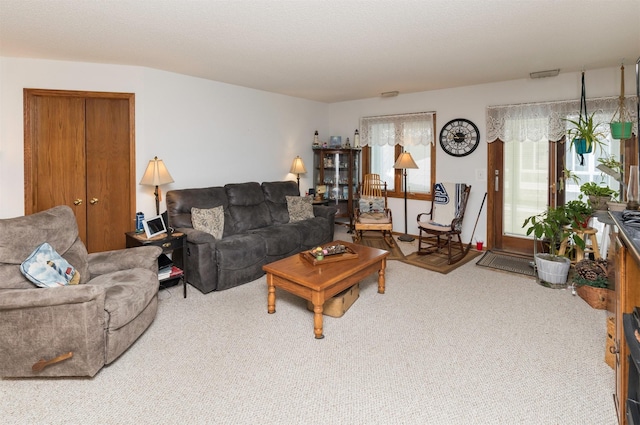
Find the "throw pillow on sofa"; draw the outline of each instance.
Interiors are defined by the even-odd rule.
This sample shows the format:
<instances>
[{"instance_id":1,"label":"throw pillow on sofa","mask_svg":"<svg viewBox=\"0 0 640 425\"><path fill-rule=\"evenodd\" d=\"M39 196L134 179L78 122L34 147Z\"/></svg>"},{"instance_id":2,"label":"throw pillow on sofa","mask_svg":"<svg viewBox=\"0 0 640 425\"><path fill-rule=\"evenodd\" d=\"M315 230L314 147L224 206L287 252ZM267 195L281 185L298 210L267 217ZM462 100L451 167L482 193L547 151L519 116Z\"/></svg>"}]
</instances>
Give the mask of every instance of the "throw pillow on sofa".
<instances>
[{"instance_id":1,"label":"throw pillow on sofa","mask_svg":"<svg viewBox=\"0 0 640 425\"><path fill-rule=\"evenodd\" d=\"M38 246L21 265L20 269L24 276L39 287L54 287L78 284L80 281L80 273L76 271L74 267L58 254L50 244L45 242Z\"/></svg>"},{"instance_id":2,"label":"throw pillow on sofa","mask_svg":"<svg viewBox=\"0 0 640 425\"><path fill-rule=\"evenodd\" d=\"M286 196L288 212L289 212L289 222L295 222L311 218L314 218L313 207L312 203L313 199L310 197L290 196Z\"/></svg>"},{"instance_id":3,"label":"throw pillow on sofa","mask_svg":"<svg viewBox=\"0 0 640 425\"><path fill-rule=\"evenodd\" d=\"M222 239L224 228L224 209L222 205L217 207L208 209L202 209L194 207L191 208L191 216L192 224L194 229L206 232L212 234L215 239Z\"/></svg>"}]
</instances>

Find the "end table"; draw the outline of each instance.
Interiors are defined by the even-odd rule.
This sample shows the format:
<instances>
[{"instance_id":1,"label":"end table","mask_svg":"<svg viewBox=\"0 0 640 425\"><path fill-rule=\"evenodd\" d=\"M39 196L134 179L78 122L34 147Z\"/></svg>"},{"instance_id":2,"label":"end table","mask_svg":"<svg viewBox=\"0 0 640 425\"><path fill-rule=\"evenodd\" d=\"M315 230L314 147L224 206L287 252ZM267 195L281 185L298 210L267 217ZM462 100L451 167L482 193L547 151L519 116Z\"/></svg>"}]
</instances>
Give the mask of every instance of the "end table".
<instances>
[{"instance_id":1,"label":"end table","mask_svg":"<svg viewBox=\"0 0 640 425\"><path fill-rule=\"evenodd\" d=\"M126 237L126 248L150 245L161 247L164 254L171 253L174 255L182 255L182 274L181 278L183 282L184 299L187 297L187 280L186 265L187 239L185 234L180 232L167 233L150 239L147 239L145 234L133 231L125 233ZM172 277L161 280L160 283L173 278Z\"/></svg>"}]
</instances>

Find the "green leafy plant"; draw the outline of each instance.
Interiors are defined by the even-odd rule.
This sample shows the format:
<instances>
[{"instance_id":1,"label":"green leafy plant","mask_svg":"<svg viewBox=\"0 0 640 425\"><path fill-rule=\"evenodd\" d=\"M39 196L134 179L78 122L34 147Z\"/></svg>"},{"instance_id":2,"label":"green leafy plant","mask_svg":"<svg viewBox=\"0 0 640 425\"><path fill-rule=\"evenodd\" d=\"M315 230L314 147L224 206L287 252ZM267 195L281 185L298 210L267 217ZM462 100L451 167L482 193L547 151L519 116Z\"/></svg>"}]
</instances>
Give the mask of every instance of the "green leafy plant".
<instances>
[{"instance_id":1,"label":"green leafy plant","mask_svg":"<svg viewBox=\"0 0 640 425\"><path fill-rule=\"evenodd\" d=\"M588 182L580 185L580 191L585 195L590 196L605 197L612 198L610 197L618 192L612 189L608 186L603 184L599 184L595 182Z\"/></svg>"},{"instance_id":2,"label":"green leafy plant","mask_svg":"<svg viewBox=\"0 0 640 425\"><path fill-rule=\"evenodd\" d=\"M568 219L573 225L577 224L578 226L573 227L584 227L589 218L594 214L594 210L592 206L588 203L582 201L582 195L583 194L579 195L579 199L570 201L565 204L565 212Z\"/></svg>"},{"instance_id":3,"label":"green leafy plant","mask_svg":"<svg viewBox=\"0 0 640 425\"><path fill-rule=\"evenodd\" d=\"M600 129L603 124L594 122L594 118L595 112L585 117L580 117L577 121L568 119L564 119L575 126L568 130L568 134L571 148L575 149L575 145L579 139L584 139L586 144L587 152L592 148L601 147L605 144L601 141L607 137L601 129Z\"/></svg>"},{"instance_id":4,"label":"green leafy plant","mask_svg":"<svg viewBox=\"0 0 640 425\"><path fill-rule=\"evenodd\" d=\"M527 236L533 235L538 239L545 241L549 247L549 253L553 256L558 256L558 250L561 244L564 239L571 238L575 244L584 249L585 244L583 239L578 236L573 229L580 227L580 222L576 221L582 217L581 221L584 221L583 216L577 212L577 205L573 204L569 206L563 206L551 207L539 214L526 218L522 227L527 229Z\"/></svg>"}]
</instances>

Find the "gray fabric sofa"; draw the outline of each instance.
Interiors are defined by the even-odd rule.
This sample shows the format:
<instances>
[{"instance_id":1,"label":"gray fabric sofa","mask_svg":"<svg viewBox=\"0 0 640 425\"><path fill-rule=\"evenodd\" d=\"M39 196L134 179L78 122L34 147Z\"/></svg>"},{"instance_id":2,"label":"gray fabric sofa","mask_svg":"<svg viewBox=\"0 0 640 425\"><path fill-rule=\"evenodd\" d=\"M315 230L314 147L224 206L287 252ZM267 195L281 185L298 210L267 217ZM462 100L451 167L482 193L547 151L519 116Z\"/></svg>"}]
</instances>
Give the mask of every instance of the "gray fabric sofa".
<instances>
[{"instance_id":1,"label":"gray fabric sofa","mask_svg":"<svg viewBox=\"0 0 640 425\"><path fill-rule=\"evenodd\" d=\"M274 182L228 184L222 187L195 188L169 191L166 198L169 226L187 235L187 262L185 266L189 283L204 293L223 290L257 279L264 274L263 265L333 240L336 209L328 206L312 206L315 217L290 223L286 196L299 196L298 184L293 181ZM221 239L215 239L212 234L194 229L191 220L191 207L208 209L223 205L224 211L224 231Z\"/></svg>"},{"instance_id":2,"label":"gray fabric sofa","mask_svg":"<svg viewBox=\"0 0 640 425\"><path fill-rule=\"evenodd\" d=\"M60 206L27 216L0 220L0 377L29 377L94 376L103 366L112 362L131 346L153 321L156 315L159 284L157 274L157 258L162 251L160 247L150 246L88 254L84 245L78 236L78 227L73 211L67 206ZM19 265L43 242L47 242L80 273L80 284L45 288L38 287L23 276ZM61 360L38 371L32 368L40 359ZM68 359L62 355L73 353Z\"/></svg>"}]
</instances>

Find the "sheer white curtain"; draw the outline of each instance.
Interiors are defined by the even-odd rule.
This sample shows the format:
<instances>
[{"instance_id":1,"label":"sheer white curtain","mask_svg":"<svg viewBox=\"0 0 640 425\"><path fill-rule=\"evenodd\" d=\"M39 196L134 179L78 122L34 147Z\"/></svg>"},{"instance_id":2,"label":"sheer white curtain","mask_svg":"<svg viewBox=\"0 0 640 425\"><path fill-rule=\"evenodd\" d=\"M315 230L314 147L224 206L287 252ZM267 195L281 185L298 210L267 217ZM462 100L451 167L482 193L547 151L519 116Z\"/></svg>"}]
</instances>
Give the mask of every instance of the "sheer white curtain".
<instances>
[{"instance_id":1,"label":"sheer white curtain","mask_svg":"<svg viewBox=\"0 0 640 425\"><path fill-rule=\"evenodd\" d=\"M506 143L516 141L520 142L559 141L566 133L568 128L564 118L576 119L580 112L580 100L566 101L512 105L493 106L487 107L487 139L489 143L493 142L499 139ZM595 120L604 123L610 122L618 107L619 97L606 97L608 98L587 99L587 110L589 114L596 112ZM633 132L637 135L637 128L636 95L625 99L625 105L633 123Z\"/></svg>"},{"instance_id":2,"label":"sheer white curtain","mask_svg":"<svg viewBox=\"0 0 640 425\"><path fill-rule=\"evenodd\" d=\"M407 171L407 187L409 192L430 193L431 157L431 147L434 143L433 112L415 113L366 117L361 118L360 129L360 136L361 146L371 146L371 172L380 175L382 180L386 182L388 190L395 191L395 182L394 175L396 171L393 167L396 159L395 146L400 145L406 151L410 152L419 168Z\"/></svg>"},{"instance_id":3,"label":"sheer white curtain","mask_svg":"<svg viewBox=\"0 0 640 425\"><path fill-rule=\"evenodd\" d=\"M361 118L360 133L361 146L366 146L399 145L403 146L420 145L428 145L434 143L433 126L433 112L426 112L424 113L417 113L390 115L366 117Z\"/></svg>"}]
</instances>

